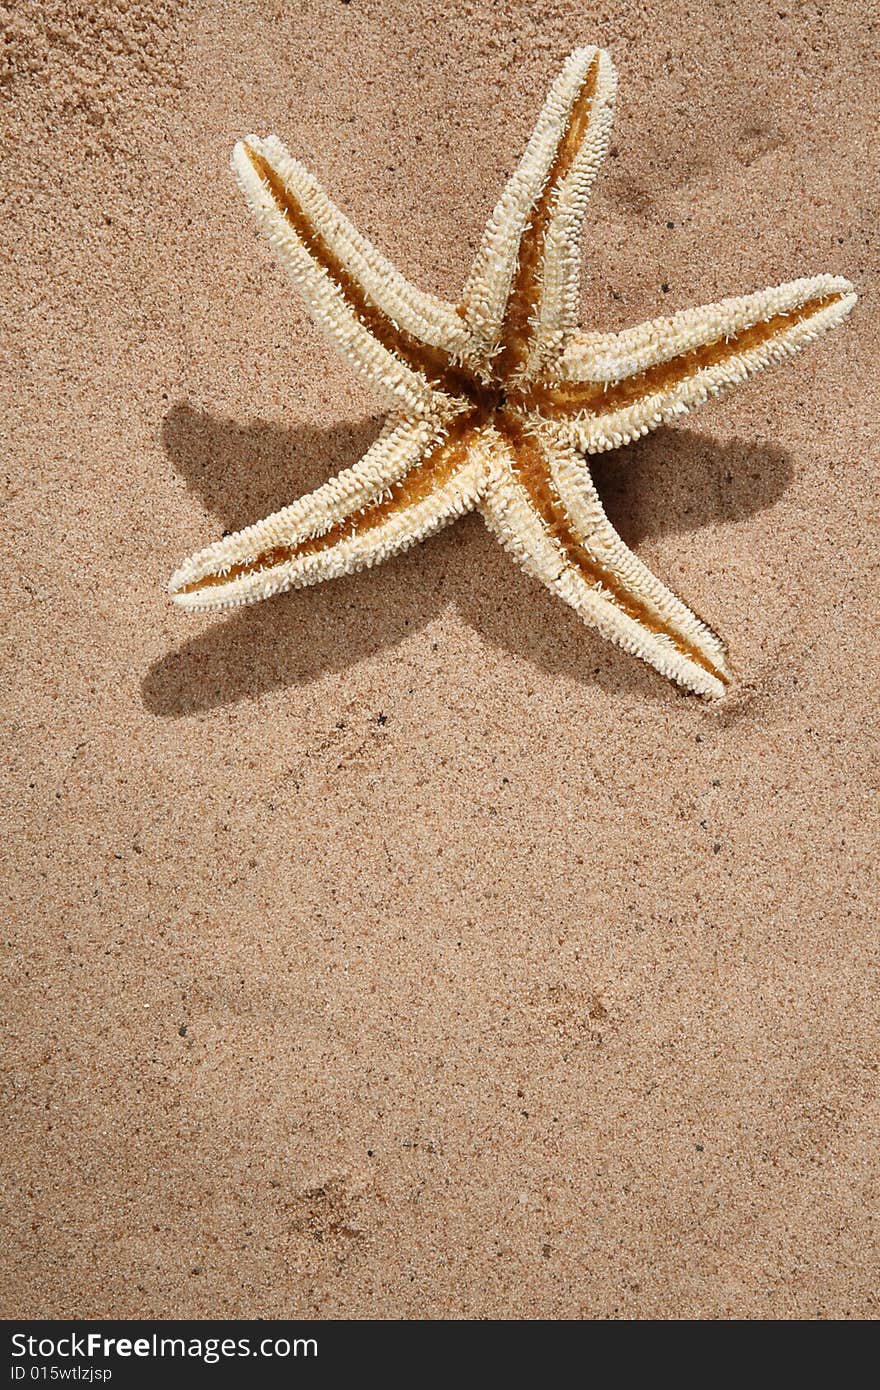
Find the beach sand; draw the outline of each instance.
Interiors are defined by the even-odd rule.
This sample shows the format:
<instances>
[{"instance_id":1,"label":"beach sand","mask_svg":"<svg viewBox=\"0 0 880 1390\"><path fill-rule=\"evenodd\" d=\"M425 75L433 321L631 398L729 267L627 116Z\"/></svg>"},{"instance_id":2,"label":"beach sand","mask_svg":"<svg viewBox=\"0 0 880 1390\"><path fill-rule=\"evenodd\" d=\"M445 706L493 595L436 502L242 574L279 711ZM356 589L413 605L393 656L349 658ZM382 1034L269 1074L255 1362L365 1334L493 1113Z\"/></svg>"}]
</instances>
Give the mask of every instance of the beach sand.
<instances>
[{"instance_id":1,"label":"beach sand","mask_svg":"<svg viewBox=\"0 0 880 1390\"><path fill-rule=\"evenodd\" d=\"M876 1311L877 1049L877 290L876 55L867 0L825 6L618 4L302 0L301 4L49 3L3 5L3 405L7 749L4 803L8 1228L2 1260L4 1316L751 1319L866 1318ZM712 709L610 646L514 567L475 515L385 567L224 618L187 616L169 603L165 583L183 555L293 499L357 458L380 430L382 404L326 346L251 221L228 168L233 140L250 131L279 133L360 227L416 282L453 298L556 70L578 42L607 46L621 74L613 147L594 194L583 244L583 324L606 329L821 270L849 275L863 296L848 324L788 365L632 447L596 461L595 479L625 540L728 640L738 687Z\"/></svg>"}]
</instances>

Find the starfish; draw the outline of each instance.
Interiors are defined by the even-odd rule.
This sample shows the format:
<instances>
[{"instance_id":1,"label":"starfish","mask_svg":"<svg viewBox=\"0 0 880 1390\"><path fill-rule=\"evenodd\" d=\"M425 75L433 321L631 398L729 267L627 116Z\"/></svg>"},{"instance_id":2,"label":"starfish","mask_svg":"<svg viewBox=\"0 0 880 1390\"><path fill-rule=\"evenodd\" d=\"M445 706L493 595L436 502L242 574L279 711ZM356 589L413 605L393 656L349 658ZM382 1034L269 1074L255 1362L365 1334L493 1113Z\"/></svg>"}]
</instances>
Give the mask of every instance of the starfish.
<instances>
[{"instance_id":1,"label":"starfish","mask_svg":"<svg viewBox=\"0 0 880 1390\"><path fill-rule=\"evenodd\" d=\"M584 331L578 327L579 241L587 200L608 144L616 85L615 70L606 52L591 47L574 50L553 83L523 157L492 213L460 301L456 306L410 284L331 202L315 179L275 138L248 137L235 145L232 165L248 203L320 326L349 363L388 397L392 412L381 435L357 464L263 521L210 545L183 563L169 582L173 599L188 610L227 609L368 567L414 544L470 510L478 509L498 539L525 569L607 637L686 688L705 697L721 697L732 678L722 641L632 553L609 523L592 482L586 456L626 444L798 351L848 314L857 297L847 280L823 274L644 323L619 333Z\"/></svg>"}]
</instances>

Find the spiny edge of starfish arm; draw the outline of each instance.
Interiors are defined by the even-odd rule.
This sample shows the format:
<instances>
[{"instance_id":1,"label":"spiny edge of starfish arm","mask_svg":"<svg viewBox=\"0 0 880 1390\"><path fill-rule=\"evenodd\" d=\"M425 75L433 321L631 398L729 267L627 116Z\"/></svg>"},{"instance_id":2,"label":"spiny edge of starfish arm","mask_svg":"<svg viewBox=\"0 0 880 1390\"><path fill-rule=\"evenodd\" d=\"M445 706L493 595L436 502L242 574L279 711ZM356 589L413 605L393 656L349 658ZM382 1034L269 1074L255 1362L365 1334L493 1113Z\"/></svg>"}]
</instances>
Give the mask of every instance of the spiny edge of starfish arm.
<instances>
[{"instance_id":1,"label":"spiny edge of starfish arm","mask_svg":"<svg viewBox=\"0 0 880 1390\"><path fill-rule=\"evenodd\" d=\"M390 423L360 462L279 512L200 551L178 569L168 584L175 603L192 611L233 608L254 603L292 588L298 588L367 568L419 541L474 506L482 477L481 457L472 413L461 413L441 424L436 420L406 420Z\"/></svg>"},{"instance_id":2,"label":"spiny edge of starfish arm","mask_svg":"<svg viewBox=\"0 0 880 1390\"><path fill-rule=\"evenodd\" d=\"M727 651L722 639L669 588L630 550L609 521L584 458L560 436L548 431L541 433L541 445L550 466L550 476L555 496L577 546L601 572L606 571L605 586L619 586L617 603L642 609L639 620L658 635L665 635L690 660L702 665L726 686L731 680Z\"/></svg>"},{"instance_id":3,"label":"spiny edge of starfish arm","mask_svg":"<svg viewBox=\"0 0 880 1390\"><path fill-rule=\"evenodd\" d=\"M677 351L663 346L659 359L631 375L604 381L552 381L539 384L521 399L518 407L527 416L532 413L564 426L573 442L584 452L593 453L620 447L746 381L768 366L791 357L845 319L857 300L849 282L838 277L820 277L791 283L800 287L798 302L766 317L758 317L742 330L728 329L696 346ZM811 298L804 290L811 285L817 290Z\"/></svg>"},{"instance_id":4,"label":"spiny edge of starfish arm","mask_svg":"<svg viewBox=\"0 0 880 1390\"><path fill-rule=\"evenodd\" d=\"M856 299L854 287L846 278L829 274L820 274L812 277L803 277L745 295L727 297L717 302L685 309L672 315L653 319L616 333L576 333L570 337L557 364L559 381L617 382L685 353L737 335L764 321L799 309L809 301L827 299L831 294L850 299L850 308Z\"/></svg>"},{"instance_id":5,"label":"spiny edge of starfish arm","mask_svg":"<svg viewBox=\"0 0 880 1390\"><path fill-rule=\"evenodd\" d=\"M621 648L645 661L666 677L696 694L716 700L725 694L729 675L720 641L711 633L711 654L706 665L679 647L666 631L656 630L639 616L646 603L617 565L597 562L594 556L580 555L571 519L554 487L554 502L535 495L531 470L514 442L503 459L496 453L478 506L489 528L523 568L574 609L583 620Z\"/></svg>"},{"instance_id":6,"label":"spiny edge of starfish arm","mask_svg":"<svg viewBox=\"0 0 880 1390\"><path fill-rule=\"evenodd\" d=\"M275 254L290 275L315 320L337 350L355 370L394 401L415 413L429 412L441 391L422 368L406 361L401 347L409 345L408 335L374 304L364 284L330 249L264 151L266 143L253 135L235 144L231 161L237 180L257 223L267 236ZM442 350L420 343L413 343L413 355L427 360Z\"/></svg>"},{"instance_id":7,"label":"spiny edge of starfish arm","mask_svg":"<svg viewBox=\"0 0 880 1390\"><path fill-rule=\"evenodd\" d=\"M578 325L580 296L581 233L592 189L607 152L613 123L617 81L616 71L607 55L600 51L596 88L592 95L588 128L580 140L570 168L556 184L548 210L546 234L535 278L534 315L530 323L530 347L522 372L522 380L535 380L549 361L555 360L568 336Z\"/></svg>"},{"instance_id":8,"label":"spiny edge of starfish arm","mask_svg":"<svg viewBox=\"0 0 880 1390\"><path fill-rule=\"evenodd\" d=\"M415 286L401 274L389 259L363 235L332 201L320 183L302 163L293 157L278 137L270 134L260 142L259 151L276 173L335 258L344 266L349 276L357 281L379 311L385 314L393 324L423 343L443 349L453 357L466 353L469 339L467 329L453 304Z\"/></svg>"},{"instance_id":9,"label":"spiny edge of starfish arm","mask_svg":"<svg viewBox=\"0 0 880 1390\"><path fill-rule=\"evenodd\" d=\"M609 126L616 78L609 54L592 46L573 50L551 86L522 159L507 184L490 217L463 293L460 311L473 334L475 349L488 360L497 352L513 283L519 266L521 247L537 205L547 190L579 96L595 63L596 67L596 90L588 94L593 102L598 91L600 111L606 111ZM602 121L597 146L585 156L579 201L584 201L608 139Z\"/></svg>"}]
</instances>

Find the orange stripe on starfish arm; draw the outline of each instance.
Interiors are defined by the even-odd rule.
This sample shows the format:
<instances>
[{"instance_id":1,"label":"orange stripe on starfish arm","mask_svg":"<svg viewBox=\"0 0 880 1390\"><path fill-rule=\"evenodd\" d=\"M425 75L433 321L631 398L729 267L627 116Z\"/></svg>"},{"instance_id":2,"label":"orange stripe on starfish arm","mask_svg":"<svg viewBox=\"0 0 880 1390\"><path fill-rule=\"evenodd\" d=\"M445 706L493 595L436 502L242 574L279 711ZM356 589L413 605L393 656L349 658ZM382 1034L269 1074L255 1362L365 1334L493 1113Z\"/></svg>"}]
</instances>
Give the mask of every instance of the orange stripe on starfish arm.
<instances>
[{"instance_id":1,"label":"orange stripe on starfish arm","mask_svg":"<svg viewBox=\"0 0 880 1390\"><path fill-rule=\"evenodd\" d=\"M565 340L577 325L580 285L580 233L592 186L606 153L611 129L617 76L608 56L597 50L574 104L552 167L523 235L501 335L502 350L492 364L499 377L524 377L532 381L547 363L557 359Z\"/></svg>"},{"instance_id":2,"label":"orange stripe on starfish arm","mask_svg":"<svg viewBox=\"0 0 880 1390\"><path fill-rule=\"evenodd\" d=\"M413 408L430 408L432 397L439 391L456 396L471 379L455 366L450 352L410 334L387 314L369 293L363 280L333 247L284 175L285 162L273 143L251 137L236 144L232 162L248 201L270 238L279 257L293 277L316 319L345 358L374 382L399 395Z\"/></svg>"},{"instance_id":3,"label":"orange stripe on starfish arm","mask_svg":"<svg viewBox=\"0 0 880 1390\"><path fill-rule=\"evenodd\" d=\"M468 334L453 304L414 285L402 275L387 257L362 234L332 201L318 181L300 161L295 159L276 136L271 135L251 146L270 167L283 186L286 195L297 205L298 215L308 220L310 237L314 238L316 255L325 260L330 257L359 288L391 325L416 342L458 356L467 351Z\"/></svg>"},{"instance_id":4,"label":"orange stripe on starfish arm","mask_svg":"<svg viewBox=\"0 0 880 1390\"><path fill-rule=\"evenodd\" d=\"M786 282L767 289L680 311L670 316L658 318L616 333L581 332L572 334L557 365L558 377L564 381L615 382L699 348L739 337L747 330L779 316L800 311L810 303L828 302L834 295L854 303L855 293L852 284L842 277L824 274Z\"/></svg>"},{"instance_id":5,"label":"orange stripe on starfish arm","mask_svg":"<svg viewBox=\"0 0 880 1390\"><path fill-rule=\"evenodd\" d=\"M493 360L493 371L498 379L504 380L526 361L531 343L534 317L539 306L541 263L554 200L559 186L569 174L590 123L598 80L600 57L598 51L590 65L572 107L544 186L533 207L520 241L518 257L500 334L500 350Z\"/></svg>"},{"instance_id":6,"label":"orange stripe on starfish arm","mask_svg":"<svg viewBox=\"0 0 880 1390\"><path fill-rule=\"evenodd\" d=\"M302 587L371 566L425 537L474 505L478 483L477 422L476 412L458 417L444 436L395 482L375 488L370 499L360 495L347 513L317 534L301 535L309 524L316 530L326 512L321 496L323 488L294 505L302 517L292 538L260 547L254 543L259 534L284 533L284 512L218 544L216 560L211 568L210 551L188 563L198 576L189 579L185 565L171 581L172 598L184 606L195 609L228 608L253 603L293 587Z\"/></svg>"},{"instance_id":7,"label":"orange stripe on starfish arm","mask_svg":"<svg viewBox=\"0 0 880 1390\"><path fill-rule=\"evenodd\" d=\"M547 430L536 435L549 470L550 489L557 514L561 509L567 533L574 538L576 559L581 566L587 561L591 572L597 573L604 588L611 590L614 602L652 633L663 633L683 656L701 666L725 685L729 682L726 648L716 633L655 576L626 545L608 520L584 458L562 438Z\"/></svg>"},{"instance_id":8,"label":"orange stripe on starfish arm","mask_svg":"<svg viewBox=\"0 0 880 1390\"><path fill-rule=\"evenodd\" d=\"M609 118L614 86L614 69L607 54L593 47L574 50L551 87L523 156L493 211L465 288L459 311L473 333L473 352L484 356L484 368L495 376L498 347L508 347L509 368L515 353L512 340L520 334L521 309L511 307L521 302L525 317L533 279L536 284L550 206L559 187L571 169L590 126L590 118L600 76L604 108ZM517 322L510 320L506 331L509 342L504 342L503 327L509 307ZM604 143L595 160L596 168L604 150Z\"/></svg>"},{"instance_id":9,"label":"orange stripe on starfish arm","mask_svg":"<svg viewBox=\"0 0 880 1390\"><path fill-rule=\"evenodd\" d=\"M615 380L558 381L538 384L508 398L513 408L570 425L580 447L592 451L617 447L747 379L774 362L786 359L844 319L856 300L846 281L833 281L842 288L826 289L789 309L774 313L738 331L734 330L676 354L668 345L657 345L658 362Z\"/></svg>"},{"instance_id":10,"label":"orange stripe on starfish arm","mask_svg":"<svg viewBox=\"0 0 880 1390\"><path fill-rule=\"evenodd\" d=\"M613 609L639 627L645 649L636 653L656 665L657 646L653 639L662 638L669 649L660 653L698 667L710 677L708 693L720 693L730 680L723 645L719 638L638 561L612 529L588 476L577 480L566 472L565 446L555 449L563 469L553 469L553 444L507 420L498 426L509 444L517 479L528 495L549 536L556 542L565 561L611 610L607 616L613 621ZM572 491L580 483L581 497L573 500Z\"/></svg>"},{"instance_id":11,"label":"orange stripe on starfish arm","mask_svg":"<svg viewBox=\"0 0 880 1390\"><path fill-rule=\"evenodd\" d=\"M611 592L597 577L591 566L588 570L573 562L559 533L555 511L528 487L521 464L507 445L507 459L497 458L490 469L479 506L487 525L520 566L571 607L589 625L631 654L638 656L671 680L700 695L716 699L724 694L725 686L721 680L678 650L664 634L653 631L615 601Z\"/></svg>"},{"instance_id":12,"label":"orange stripe on starfish arm","mask_svg":"<svg viewBox=\"0 0 880 1390\"><path fill-rule=\"evenodd\" d=\"M566 166L556 172L549 215L535 277L534 315L528 325L528 351L523 364L522 375L530 380L537 379L550 362L556 361L568 338L578 327L580 295L581 232L592 188L607 151L612 125L617 82L616 72L606 53L599 51L597 76L588 107L568 136L576 150Z\"/></svg>"}]
</instances>

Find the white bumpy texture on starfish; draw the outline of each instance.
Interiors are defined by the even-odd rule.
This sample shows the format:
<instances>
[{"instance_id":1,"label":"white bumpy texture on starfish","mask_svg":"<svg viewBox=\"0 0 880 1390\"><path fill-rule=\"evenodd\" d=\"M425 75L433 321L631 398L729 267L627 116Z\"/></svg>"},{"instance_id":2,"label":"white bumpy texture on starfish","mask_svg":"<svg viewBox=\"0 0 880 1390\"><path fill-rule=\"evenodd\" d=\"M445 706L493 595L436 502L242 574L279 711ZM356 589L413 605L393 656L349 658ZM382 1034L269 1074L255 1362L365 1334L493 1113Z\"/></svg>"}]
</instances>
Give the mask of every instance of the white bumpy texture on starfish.
<instances>
[{"instance_id":1,"label":"white bumpy texture on starfish","mask_svg":"<svg viewBox=\"0 0 880 1390\"><path fill-rule=\"evenodd\" d=\"M386 394L393 412L384 432L359 463L267 519L200 551L178 569L169 584L174 601L191 610L227 609L377 564L475 507L517 561L602 633L683 686L706 697L722 696L731 678L722 641L639 561L611 527L594 488L585 456L627 443L794 353L846 317L856 300L845 279L823 274L667 317L615 334L582 331L578 325L579 239L588 197L608 145L616 81L609 56L592 47L572 52L551 89L529 144L489 221L460 305L416 289L362 236L276 138L249 137L234 147L233 166L247 201L319 324L349 363Z\"/></svg>"}]
</instances>

